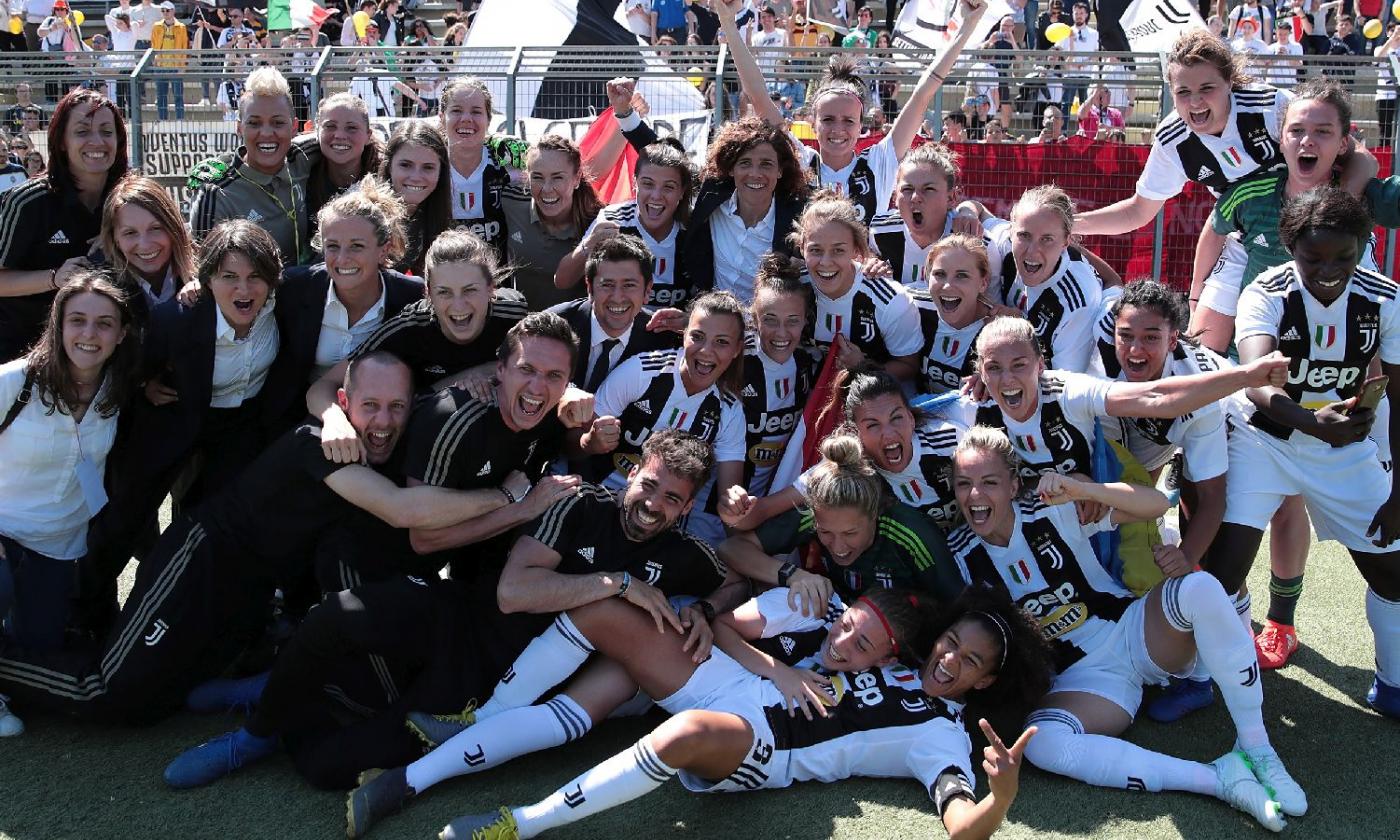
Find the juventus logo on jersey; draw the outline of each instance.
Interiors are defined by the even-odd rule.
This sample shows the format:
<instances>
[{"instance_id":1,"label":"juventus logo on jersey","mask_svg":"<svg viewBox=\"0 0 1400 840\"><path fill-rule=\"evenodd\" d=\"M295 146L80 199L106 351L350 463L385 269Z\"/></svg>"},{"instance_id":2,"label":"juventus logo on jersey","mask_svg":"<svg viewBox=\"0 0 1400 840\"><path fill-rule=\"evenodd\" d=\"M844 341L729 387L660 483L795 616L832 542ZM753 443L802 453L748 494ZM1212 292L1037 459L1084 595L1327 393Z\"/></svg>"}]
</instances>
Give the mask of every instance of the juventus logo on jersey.
<instances>
[{"instance_id":1,"label":"juventus logo on jersey","mask_svg":"<svg viewBox=\"0 0 1400 840\"><path fill-rule=\"evenodd\" d=\"M1074 441L1068 430L1062 425L1057 424L1051 427L1050 432L1056 442L1060 445L1062 449L1067 451L1073 448Z\"/></svg>"},{"instance_id":2,"label":"juventus logo on jersey","mask_svg":"<svg viewBox=\"0 0 1400 840\"><path fill-rule=\"evenodd\" d=\"M1064 558L1058 547L1046 536L1041 536L1035 540L1032 548L1037 555L1049 561L1052 569L1062 569L1064 562Z\"/></svg>"},{"instance_id":3,"label":"juventus logo on jersey","mask_svg":"<svg viewBox=\"0 0 1400 840\"><path fill-rule=\"evenodd\" d=\"M586 801L580 785L576 785L574 790L567 792L564 797L566 805L572 809L579 807Z\"/></svg>"},{"instance_id":4,"label":"juventus logo on jersey","mask_svg":"<svg viewBox=\"0 0 1400 840\"><path fill-rule=\"evenodd\" d=\"M876 337L876 325L872 318L861 318L861 332L858 340L868 342L873 341Z\"/></svg>"},{"instance_id":5,"label":"juventus logo on jersey","mask_svg":"<svg viewBox=\"0 0 1400 840\"><path fill-rule=\"evenodd\" d=\"M881 588L891 588L894 586L892 573L885 569L878 569L875 574L876 580Z\"/></svg>"},{"instance_id":6,"label":"juventus logo on jersey","mask_svg":"<svg viewBox=\"0 0 1400 840\"><path fill-rule=\"evenodd\" d=\"M464 751L463 756L464 763L469 766L476 766L485 763L486 759L484 753L484 749L477 745L475 751L469 750Z\"/></svg>"},{"instance_id":7,"label":"juventus logo on jersey","mask_svg":"<svg viewBox=\"0 0 1400 840\"><path fill-rule=\"evenodd\" d=\"M159 643L163 638L169 628L168 624L160 619L156 619L153 624L151 632L143 638L146 646L153 646Z\"/></svg>"},{"instance_id":8,"label":"juventus logo on jersey","mask_svg":"<svg viewBox=\"0 0 1400 840\"><path fill-rule=\"evenodd\" d=\"M645 579L648 584L653 586L657 585L662 573L662 566L660 562L653 560L645 562Z\"/></svg>"},{"instance_id":9,"label":"juventus logo on jersey","mask_svg":"<svg viewBox=\"0 0 1400 840\"><path fill-rule=\"evenodd\" d=\"M1378 323L1375 321L1370 321L1366 320L1366 316L1362 316L1357 325L1361 341L1361 346L1359 352L1362 354L1370 354L1374 349L1378 339Z\"/></svg>"},{"instance_id":10,"label":"juventus logo on jersey","mask_svg":"<svg viewBox=\"0 0 1400 840\"><path fill-rule=\"evenodd\" d=\"M715 419L707 415L701 418L700 429L697 436L706 441L710 441L713 439L715 430Z\"/></svg>"},{"instance_id":11,"label":"juventus logo on jersey","mask_svg":"<svg viewBox=\"0 0 1400 840\"><path fill-rule=\"evenodd\" d=\"M1241 669L1239 673L1242 675L1241 685L1245 687L1251 687L1258 681L1259 673L1259 667L1257 662L1250 664L1247 668Z\"/></svg>"}]
</instances>

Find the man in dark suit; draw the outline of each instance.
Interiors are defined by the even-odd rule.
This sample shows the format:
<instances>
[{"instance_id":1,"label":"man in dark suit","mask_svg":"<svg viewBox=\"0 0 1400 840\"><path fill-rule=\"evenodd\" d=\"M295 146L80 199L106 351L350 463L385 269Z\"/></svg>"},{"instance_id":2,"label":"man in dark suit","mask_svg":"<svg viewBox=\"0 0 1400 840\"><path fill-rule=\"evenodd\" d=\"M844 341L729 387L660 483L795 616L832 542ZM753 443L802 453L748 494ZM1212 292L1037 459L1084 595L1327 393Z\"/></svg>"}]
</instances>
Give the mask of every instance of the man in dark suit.
<instances>
[{"instance_id":1,"label":"man in dark suit","mask_svg":"<svg viewBox=\"0 0 1400 840\"><path fill-rule=\"evenodd\" d=\"M563 318L580 338L580 350L570 379L574 385L591 393L595 392L606 376L624 360L640 353L680 346L680 336L669 330L649 331L648 326L655 312L645 306L651 291L654 267L653 255L639 238L620 234L599 246L588 257L585 268L585 279L589 297L557 305L550 310Z\"/></svg>"}]
</instances>

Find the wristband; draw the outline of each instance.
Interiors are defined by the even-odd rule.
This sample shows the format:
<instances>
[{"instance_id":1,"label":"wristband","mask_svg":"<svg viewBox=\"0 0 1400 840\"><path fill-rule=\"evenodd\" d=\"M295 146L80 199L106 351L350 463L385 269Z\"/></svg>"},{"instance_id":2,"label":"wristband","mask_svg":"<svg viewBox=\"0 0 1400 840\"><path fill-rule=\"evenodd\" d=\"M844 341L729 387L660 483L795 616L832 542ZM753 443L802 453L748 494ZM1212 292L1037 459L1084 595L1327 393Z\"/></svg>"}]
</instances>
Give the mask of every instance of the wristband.
<instances>
[{"instance_id":1,"label":"wristband","mask_svg":"<svg viewBox=\"0 0 1400 840\"><path fill-rule=\"evenodd\" d=\"M623 598L630 587L631 581L631 577L629 572L625 571L624 570L618 592L616 593L616 597Z\"/></svg>"},{"instance_id":2,"label":"wristband","mask_svg":"<svg viewBox=\"0 0 1400 840\"><path fill-rule=\"evenodd\" d=\"M788 561L781 566L777 574L777 586L787 586L791 577L799 568L795 562Z\"/></svg>"},{"instance_id":3,"label":"wristband","mask_svg":"<svg viewBox=\"0 0 1400 840\"><path fill-rule=\"evenodd\" d=\"M498 488L507 500L507 504L514 504L518 501L510 490L504 486Z\"/></svg>"},{"instance_id":4,"label":"wristband","mask_svg":"<svg viewBox=\"0 0 1400 840\"><path fill-rule=\"evenodd\" d=\"M695 606L699 608L708 623L714 623L716 616L716 611L713 605L707 600L702 599L695 602Z\"/></svg>"}]
</instances>

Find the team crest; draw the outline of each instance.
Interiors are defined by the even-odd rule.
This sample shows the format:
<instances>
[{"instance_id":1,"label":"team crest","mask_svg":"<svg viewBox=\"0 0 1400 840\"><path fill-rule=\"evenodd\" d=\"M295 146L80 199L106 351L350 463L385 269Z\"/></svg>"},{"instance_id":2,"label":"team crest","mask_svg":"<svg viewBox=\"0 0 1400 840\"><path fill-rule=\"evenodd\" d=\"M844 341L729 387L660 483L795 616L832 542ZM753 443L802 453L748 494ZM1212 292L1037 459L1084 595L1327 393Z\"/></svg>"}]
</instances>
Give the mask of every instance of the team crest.
<instances>
[{"instance_id":1,"label":"team crest","mask_svg":"<svg viewBox=\"0 0 1400 840\"><path fill-rule=\"evenodd\" d=\"M945 336L942 340L942 348L945 356L952 357L956 355L961 346L960 339L950 336Z\"/></svg>"},{"instance_id":2,"label":"team crest","mask_svg":"<svg viewBox=\"0 0 1400 840\"><path fill-rule=\"evenodd\" d=\"M674 429L683 427L688 417L688 412L684 411L678 408L673 408L666 421L666 427Z\"/></svg>"},{"instance_id":3,"label":"team crest","mask_svg":"<svg viewBox=\"0 0 1400 840\"><path fill-rule=\"evenodd\" d=\"M1243 157L1237 148L1232 144L1229 148L1219 153L1220 156L1227 166L1239 167L1243 165Z\"/></svg>"},{"instance_id":4,"label":"team crest","mask_svg":"<svg viewBox=\"0 0 1400 840\"><path fill-rule=\"evenodd\" d=\"M1334 345L1337 337L1337 327L1334 325L1319 325L1315 327L1314 337L1314 341L1317 347L1321 349L1328 349Z\"/></svg>"},{"instance_id":5,"label":"team crest","mask_svg":"<svg viewBox=\"0 0 1400 840\"><path fill-rule=\"evenodd\" d=\"M1014 438L1017 448L1025 452L1034 453L1038 452L1038 446L1034 435L1015 435Z\"/></svg>"},{"instance_id":6,"label":"team crest","mask_svg":"<svg viewBox=\"0 0 1400 840\"><path fill-rule=\"evenodd\" d=\"M842 334L843 316L839 314L829 313L825 316L825 325L829 333L834 337L835 335Z\"/></svg>"},{"instance_id":7,"label":"team crest","mask_svg":"<svg viewBox=\"0 0 1400 840\"><path fill-rule=\"evenodd\" d=\"M908 504L916 506L920 503L925 494L925 489L918 479L912 479L899 486L900 494Z\"/></svg>"},{"instance_id":8,"label":"team crest","mask_svg":"<svg viewBox=\"0 0 1400 840\"><path fill-rule=\"evenodd\" d=\"M1017 560L1008 567L1008 572L1012 580L1019 585L1026 585L1031 580L1031 573L1028 564L1023 560Z\"/></svg>"},{"instance_id":9,"label":"team crest","mask_svg":"<svg viewBox=\"0 0 1400 840\"><path fill-rule=\"evenodd\" d=\"M774 382L774 391L776 399L784 399L792 393L791 377L785 377Z\"/></svg>"}]
</instances>

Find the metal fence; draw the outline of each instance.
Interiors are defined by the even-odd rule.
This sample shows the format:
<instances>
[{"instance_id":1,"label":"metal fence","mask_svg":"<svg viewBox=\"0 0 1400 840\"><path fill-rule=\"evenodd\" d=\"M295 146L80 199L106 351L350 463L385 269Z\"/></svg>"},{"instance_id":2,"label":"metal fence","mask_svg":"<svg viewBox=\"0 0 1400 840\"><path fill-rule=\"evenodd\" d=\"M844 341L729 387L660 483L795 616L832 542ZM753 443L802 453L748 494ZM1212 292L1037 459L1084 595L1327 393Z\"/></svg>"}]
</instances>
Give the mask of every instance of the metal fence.
<instances>
[{"instance_id":1,"label":"metal fence","mask_svg":"<svg viewBox=\"0 0 1400 840\"><path fill-rule=\"evenodd\" d=\"M406 117L431 115L443 84L467 74L483 80L493 92L494 129L532 139L548 131L581 136L596 114L607 106L603 84L616 75L636 77L651 116L682 137L694 156L701 157L710 133L742 107L736 71L724 46L522 48L340 48L284 49L0 54L0 78L31 83L36 99L55 98L78 83L104 88L129 116L131 164L160 179L182 199L184 176L201 159L235 149L236 102L243 78L257 66L276 65L289 78L298 119L310 120L322 98L346 89L359 94L385 125ZM975 126L984 118L1001 116L1013 135L1028 141L1045 131L1047 105L1065 105L1063 131L1074 133L1078 108L1100 84L1127 119L1126 142L1144 144L1170 103L1161 55L1138 53L1065 54L1057 52L987 50L965 52L925 115L935 135L945 114L963 112ZM1395 108L1381 114L1386 92L1393 96L1400 62L1359 57L1312 56L1297 58L1251 57L1250 70L1262 80L1286 87L1319 73L1338 77L1352 94L1356 124L1373 146L1394 136ZM833 50L789 47L755 50L771 91L801 134L806 106ZM844 49L862 68L874 101L892 115L907 101L912 84L934 55L895 49ZM1088 155L1059 157L1054 179L1077 195L1092 188L1097 195L1130 194L1135 175L1128 170L1106 178ZM1159 266L1165 239L1160 218L1152 241ZM42 151L43 137L31 138Z\"/></svg>"}]
</instances>

